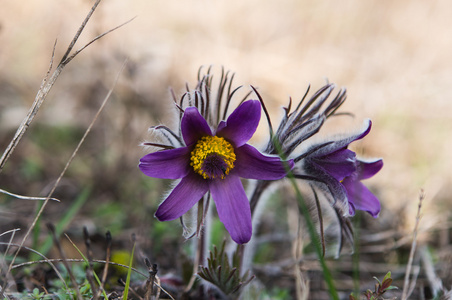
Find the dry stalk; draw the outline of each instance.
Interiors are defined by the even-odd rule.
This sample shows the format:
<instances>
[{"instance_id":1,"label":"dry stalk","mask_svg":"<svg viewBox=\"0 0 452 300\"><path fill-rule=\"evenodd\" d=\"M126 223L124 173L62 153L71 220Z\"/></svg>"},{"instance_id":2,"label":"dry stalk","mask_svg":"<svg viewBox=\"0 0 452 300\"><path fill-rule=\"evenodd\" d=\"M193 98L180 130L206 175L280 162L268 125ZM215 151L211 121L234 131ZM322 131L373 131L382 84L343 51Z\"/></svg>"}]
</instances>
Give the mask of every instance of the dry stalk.
<instances>
[{"instance_id":1,"label":"dry stalk","mask_svg":"<svg viewBox=\"0 0 452 300\"><path fill-rule=\"evenodd\" d=\"M21 230L20 228L16 228L16 229L9 230L1 234L0 233L0 237L6 234L11 233L11 236L8 244L3 256L3 259L5 259L8 252L9 252L10 246L10 245L14 239L15 234L16 232Z\"/></svg>"},{"instance_id":2,"label":"dry stalk","mask_svg":"<svg viewBox=\"0 0 452 300\"><path fill-rule=\"evenodd\" d=\"M106 262L104 267L101 281L101 285L100 288L98 292L98 296L100 296L100 292L104 289L104 287L107 277L108 272L108 268L110 260L111 255L112 237L110 231L107 231L106 236L107 247L106 248L106 259L105 257Z\"/></svg>"},{"instance_id":3,"label":"dry stalk","mask_svg":"<svg viewBox=\"0 0 452 300\"><path fill-rule=\"evenodd\" d=\"M137 299L144 300L144 298L139 295L130 285L128 288L128 289ZM126 284L122 278L121 277L118 281L119 283L125 287L126 285Z\"/></svg>"},{"instance_id":4,"label":"dry stalk","mask_svg":"<svg viewBox=\"0 0 452 300\"><path fill-rule=\"evenodd\" d=\"M68 274L74 289L75 289L77 296L77 298L83 300L82 296L81 295L80 290L76 281L75 277L72 272L72 270L67 260L65 253L62 248L61 244L55 232L55 228L53 224L49 223L47 226L50 232L54 242L54 244L57 248L59 253L62 258L63 265L64 265Z\"/></svg>"},{"instance_id":5,"label":"dry stalk","mask_svg":"<svg viewBox=\"0 0 452 300\"><path fill-rule=\"evenodd\" d=\"M421 247L420 252L421 260L423 265L423 269L427 278L431 290L434 298L437 298L440 292L443 291L443 284L441 280L435 272L435 269L432 257L431 257L426 246L422 246L424 247ZM447 299L449 298L444 298Z\"/></svg>"},{"instance_id":6,"label":"dry stalk","mask_svg":"<svg viewBox=\"0 0 452 300\"><path fill-rule=\"evenodd\" d=\"M0 172L2 171L4 166L11 155L30 126L51 89L66 65L81 52L90 45L107 34L119 28L132 21L132 19L96 37L81 48L72 54L71 53L77 41L85 27L101 0L97 0L93 5L75 35L58 65L50 77L50 74L53 67L54 54L55 56L56 40L53 49L48 70L35 97L35 99L26 116L20 125L8 146L3 153L0 159ZM15 194L9 194L15 196Z\"/></svg>"},{"instance_id":7,"label":"dry stalk","mask_svg":"<svg viewBox=\"0 0 452 300\"><path fill-rule=\"evenodd\" d=\"M309 299L309 281L305 277L301 269L301 262L303 259L303 233L302 222L300 214L298 213L297 204L291 201L291 206L287 210L288 220L288 224L291 235L295 238L291 239L292 247L293 271L295 279L295 288L297 299L304 300Z\"/></svg>"},{"instance_id":8,"label":"dry stalk","mask_svg":"<svg viewBox=\"0 0 452 300\"><path fill-rule=\"evenodd\" d=\"M88 231L86 227L84 227L83 230L84 240L86 248L86 254L88 262L88 266L86 270L86 277L91 287L93 295L92 300L96 300L100 297L98 295L99 289L98 291L97 286L94 279L94 271L92 265L93 265L92 258L93 255L91 247L91 242Z\"/></svg>"},{"instance_id":9,"label":"dry stalk","mask_svg":"<svg viewBox=\"0 0 452 300\"><path fill-rule=\"evenodd\" d=\"M158 269L157 264L151 264L151 263L148 258L145 258L145 263L148 269L149 275L149 276L146 282L146 286L145 291L146 289L145 296L145 300L158 299L159 299L160 289L158 289L155 297L153 296L154 294L154 285L155 283L159 283L159 279L157 275Z\"/></svg>"},{"instance_id":10,"label":"dry stalk","mask_svg":"<svg viewBox=\"0 0 452 300\"><path fill-rule=\"evenodd\" d=\"M416 219L415 226L413 232L413 239L412 243L408 262L405 275L404 282L403 291L401 299L404 300L408 299L410 295L409 291L411 270L413 262L415 250L416 250L418 227L420 222L422 203L425 197L424 191L422 190L421 190L419 198L417 216L416 214Z\"/></svg>"},{"instance_id":11,"label":"dry stalk","mask_svg":"<svg viewBox=\"0 0 452 300\"><path fill-rule=\"evenodd\" d=\"M44 201L48 198L46 197L39 197L25 196L12 193L2 189L0 189L0 193L1 193L14 197L18 199L25 200L42 201ZM61 201L55 198L50 198L48 199L54 201L58 202L62 202Z\"/></svg>"},{"instance_id":12,"label":"dry stalk","mask_svg":"<svg viewBox=\"0 0 452 300\"><path fill-rule=\"evenodd\" d=\"M49 68L43 80L33 103L27 115L19 127L10 143L0 159L0 172L1 172L7 160L15 149L37 114L41 106L63 69L80 51L76 51L73 55L69 56L82 32L101 0L97 0L92 7L90 11L82 23L67 49L60 62L50 78L49 76L52 69L56 45L56 40L53 48Z\"/></svg>"}]
</instances>

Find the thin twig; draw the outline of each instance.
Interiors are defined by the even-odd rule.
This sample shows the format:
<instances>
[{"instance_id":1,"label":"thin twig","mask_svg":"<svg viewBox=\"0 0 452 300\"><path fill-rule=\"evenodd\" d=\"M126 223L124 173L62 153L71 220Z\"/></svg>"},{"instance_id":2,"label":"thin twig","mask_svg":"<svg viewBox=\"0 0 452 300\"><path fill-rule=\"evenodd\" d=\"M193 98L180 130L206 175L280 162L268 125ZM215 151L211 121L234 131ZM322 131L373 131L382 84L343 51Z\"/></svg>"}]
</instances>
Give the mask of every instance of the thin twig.
<instances>
[{"instance_id":1,"label":"thin twig","mask_svg":"<svg viewBox=\"0 0 452 300\"><path fill-rule=\"evenodd\" d=\"M110 260L111 255L112 237L110 231L107 231L106 236L106 241L107 245L106 250L106 259L105 257L106 262L104 267L102 277L100 290L104 289L104 287L107 277L108 272L108 268Z\"/></svg>"},{"instance_id":2,"label":"thin twig","mask_svg":"<svg viewBox=\"0 0 452 300\"><path fill-rule=\"evenodd\" d=\"M93 5L91 8L91 9L87 15L79 28L70 44L62 58L60 62L61 65L64 61L65 61L69 55L82 32L92 15L97 7L101 1L102 0L97 0Z\"/></svg>"},{"instance_id":3,"label":"thin twig","mask_svg":"<svg viewBox=\"0 0 452 300\"><path fill-rule=\"evenodd\" d=\"M17 229L13 229L5 232L1 234L0 235L1 236L3 236L5 234L12 233L10 239L10 240L4 253L3 258L4 260L6 256L9 251L9 247L13 240L16 232L22 230L19 228L15 228Z\"/></svg>"},{"instance_id":4,"label":"thin twig","mask_svg":"<svg viewBox=\"0 0 452 300\"><path fill-rule=\"evenodd\" d=\"M27 200L42 201L44 201L48 198L46 197L37 197L25 196L12 193L2 189L0 189L0 193L1 193L14 197L18 199ZM54 198L50 198L48 199L54 201L58 202L62 202L58 199Z\"/></svg>"},{"instance_id":5,"label":"thin twig","mask_svg":"<svg viewBox=\"0 0 452 300\"><path fill-rule=\"evenodd\" d=\"M121 278L117 281L126 288L127 288L127 290L131 292L136 298L137 299L143 300L144 298L139 295L132 287L128 286L127 285L125 281ZM123 298L124 300L124 295Z\"/></svg>"},{"instance_id":6,"label":"thin twig","mask_svg":"<svg viewBox=\"0 0 452 300\"><path fill-rule=\"evenodd\" d=\"M150 300L152 296L153 298L154 292L154 283L156 282L156 278L158 280L157 274L158 270L157 264L151 264L151 263L148 258L145 258L145 263L148 269L149 275L148 280L147 278L146 285L145 300ZM158 289L157 293L159 294L160 291ZM159 299L158 295L156 298Z\"/></svg>"},{"instance_id":7,"label":"thin twig","mask_svg":"<svg viewBox=\"0 0 452 300\"><path fill-rule=\"evenodd\" d=\"M435 273L435 269L433 259L426 245L423 245L419 250L423 267L423 271L427 278L430 288L432 294L434 299L437 299L438 296L443 289L443 284L440 277ZM443 299L451 299L449 298L440 298Z\"/></svg>"},{"instance_id":8,"label":"thin twig","mask_svg":"<svg viewBox=\"0 0 452 300\"><path fill-rule=\"evenodd\" d=\"M86 278L91 286L92 291L93 295L92 300L96 300L99 298L97 286L96 286L94 278L94 273L92 259L92 255L91 242L88 231L86 225L83 229L84 240L86 248L86 254L88 262L88 264L85 272L86 276Z\"/></svg>"},{"instance_id":9,"label":"thin twig","mask_svg":"<svg viewBox=\"0 0 452 300\"><path fill-rule=\"evenodd\" d=\"M65 66L83 50L94 42L111 32L125 25L133 20L133 18L120 25L115 27L96 37L89 42L80 49L76 51L71 55L70 54L74 46L82 32L101 0L97 0L92 7L90 11L85 18L67 49L60 62L50 78L49 79L50 72L53 66L54 54L55 54L56 42L55 43L53 49L49 68L41 84L41 86L27 115L17 130L15 135L0 159L0 172L1 172L6 162L19 143L32 122L42 104Z\"/></svg>"},{"instance_id":10,"label":"thin twig","mask_svg":"<svg viewBox=\"0 0 452 300\"><path fill-rule=\"evenodd\" d=\"M413 239L412 243L408 262L405 275L404 282L403 291L401 299L404 300L408 299L409 295L408 293L408 289L410 284L410 275L413 261L414 255L416 248L417 240L418 226L420 222L420 218L421 216L420 214L422 206L422 203L425 197L424 191L422 190L421 190L419 198L417 216L416 214L416 219L415 226L413 232Z\"/></svg>"},{"instance_id":11,"label":"thin twig","mask_svg":"<svg viewBox=\"0 0 452 300\"><path fill-rule=\"evenodd\" d=\"M78 50L77 50L70 56L65 59L62 63L67 64L81 52L86 48L96 41L100 39L106 35L120 28L134 20L136 17L133 18L107 31L97 36L93 39Z\"/></svg>"},{"instance_id":12,"label":"thin twig","mask_svg":"<svg viewBox=\"0 0 452 300\"><path fill-rule=\"evenodd\" d=\"M46 81L49 79L50 72L53 66L53 62L55 51L56 45L56 41L53 48L49 66L47 73L43 80L33 103L27 115L22 122L16 132L15 135L6 149L3 154L0 160L0 172L1 172L6 162L16 147L30 125L47 95L63 68L57 68L52 75L49 82Z\"/></svg>"}]
</instances>

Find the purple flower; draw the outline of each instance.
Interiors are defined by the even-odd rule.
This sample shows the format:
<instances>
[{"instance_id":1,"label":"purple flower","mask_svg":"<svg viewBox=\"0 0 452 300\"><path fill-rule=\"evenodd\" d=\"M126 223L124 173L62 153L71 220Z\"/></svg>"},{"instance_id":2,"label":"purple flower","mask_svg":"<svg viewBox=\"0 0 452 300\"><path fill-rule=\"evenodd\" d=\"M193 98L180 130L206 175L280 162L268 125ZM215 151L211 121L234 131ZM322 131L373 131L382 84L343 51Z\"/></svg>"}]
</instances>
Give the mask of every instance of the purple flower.
<instances>
[{"instance_id":1,"label":"purple flower","mask_svg":"<svg viewBox=\"0 0 452 300\"><path fill-rule=\"evenodd\" d=\"M287 173L282 161L277 156L265 156L253 147L246 143L252 136L256 130L260 119L261 109L260 101L250 100L244 102L232 112L226 121L221 121L216 131L212 131L204 117L200 113L196 107L189 107L185 109L181 122L181 128L182 136L186 146L152 153L141 158L139 166L140 170L148 176L166 179L182 179L179 183L159 206L155 215L160 221L168 221L181 217L209 191L216 205L219 217L235 242L242 244L250 240L252 231L250 205L239 177L262 180L275 180L283 178ZM291 169L295 163L291 160L286 163Z\"/></svg>"},{"instance_id":2,"label":"purple flower","mask_svg":"<svg viewBox=\"0 0 452 300\"><path fill-rule=\"evenodd\" d=\"M312 146L302 160L303 168L305 174L300 177L312 180L320 184L326 185L336 204L341 207L346 215L354 215L356 209L366 211L376 218L380 211L380 202L360 181L371 177L377 173L383 167L383 163L382 159L366 162L361 160L356 157L356 153L346 148L349 144L364 137L370 132L371 126L371 121L369 120L363 131L355 135L340 140Z\"/></svg>"}]
</instances>

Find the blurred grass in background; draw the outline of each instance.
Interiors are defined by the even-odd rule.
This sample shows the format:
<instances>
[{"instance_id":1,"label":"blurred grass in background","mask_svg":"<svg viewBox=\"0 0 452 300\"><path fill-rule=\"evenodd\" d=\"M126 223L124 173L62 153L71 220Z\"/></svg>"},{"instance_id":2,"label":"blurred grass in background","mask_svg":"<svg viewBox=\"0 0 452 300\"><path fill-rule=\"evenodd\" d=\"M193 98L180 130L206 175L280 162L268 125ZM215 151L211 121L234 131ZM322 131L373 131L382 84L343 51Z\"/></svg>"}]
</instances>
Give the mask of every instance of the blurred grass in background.
<instances>
[{"instance_id":1,"label":"blurred grass in background","mask_svg":"<svg viewBox=\"0 0 452 300\"><path fill-rule=\"evenodd\" d=\"M379 219L375 220L363 216L363 237L369 232L386 232L390 238L360 249L372 253L387 252L376 260L390 264L406 263L407 258L391 250L394 243L412 232L420 187L426 191L420 234L421 243L434 242L436 259L451 262L450 250L452 158L451 150L452 72L452 36L450 32L452 3L448 1L295 1L179 1L111 0L101 4L79 41L80 46L95 36L135 16L134 21L89 47L66 68L56 83L34 122L0 175L0 187L14 193L37 196L45 195L61 171L111 85L125 58L129 61L109 103L54 194L63 202L48 204L41 221L57 223L86 187L92 188L89 198L65 230L80 238L83 225L93 234L103 234L110 229L118 248L130 248L129 236L133 232L142 237L142 247L149 250L147 255L156 260L162 270L174 270L174 259L166 253L178 254L183 240L178 222L159 223L152 216L170 182L145 177L137 168L138 160L146 151L137 145L148 138L147 128L162 122L172 124L169 86L180 96L186 82L193 88L200 65L222 66L236 73L236 84L257 86L274 119L279 117L290 96L295 100L302 97L310 82L315 90L327 80L348 88L348 99L341 111L353 112L354 118L337 118L319 134L332 134L355 129L366 118L371 118L374 124L371 134L357 145L357 151L368 157L384 157L385 168L367 183L382 201L383 208ZM91 5L90 1L31 0L26 3L3 1L0 17L0 149L5 149L31 104L48 67L53 44L57 38L56 59L60 57ZM29 225L37 209L37 203L0 195L0 232ZM280 216L286 214L284 207L267 210L261 230L262 234L288 230ZM284 242L260 247L256 260L263 263L275 260ZM39 238L43 240L48 234L42 225ZM259 144L263 135L258 134L253 141ZM223 232L222 226L214 226L214 231ZM401 245L408 248L410 240ZM268 129L262 124L262 132ZM275 293L284 293L276 288Z\"/></svg>"}]
</instances>

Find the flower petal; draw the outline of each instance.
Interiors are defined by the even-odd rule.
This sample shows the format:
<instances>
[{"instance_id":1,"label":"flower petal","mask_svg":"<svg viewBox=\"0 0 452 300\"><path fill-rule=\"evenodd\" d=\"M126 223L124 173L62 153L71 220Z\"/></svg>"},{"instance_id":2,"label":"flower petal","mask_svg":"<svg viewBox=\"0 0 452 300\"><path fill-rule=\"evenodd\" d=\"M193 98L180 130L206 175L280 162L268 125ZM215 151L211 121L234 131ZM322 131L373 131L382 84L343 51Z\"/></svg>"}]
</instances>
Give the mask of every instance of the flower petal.
<instances>
[{"instance_id":1,"label":"flower petal","mask_svg":"<svg viewBox=\"0 0 452 300\"><path fill-rule=\"evenodd\" d=\"M226 122L224 121L220 121L220 123L219 123L217 128L217 132L221 131L225 126L226 128Z\"/></svg>"},{"instance_id":2,"label":"flower petal","mask_svg":"<svg viewBox=\"0 0 452 300\"><path fill-rule=\"evenodd\" d=\"M183 138L187 146L192 144L198 141L201 137L205 136L212 135L212 132L206 120L201 115L196 107L187 107L185 111L181 121L181 129Z\"/></svg>"},{"instance_id":3,"label":"flower petal","mask_svg":"<svg viewBox=\"0 0 452 300\"><path fill-rule=\"evenodd\" d=\"M287 171L284 165L286 163L289 168L292 169L294 165L293 159L291 160L284 162L277 156L266 156L262 154L254 147L248 144L245 144L241 147L235 149L236 159L234 169L237 175L243 178L266 180L277 180L287 176Z\"/></svg>"},{"instance_id":4,"label":"flower petal","mask_svg":"<svg viewBox=\"0 0 452 300\"><path fill-rule=\"evenodd\" d=\"M156 212L155 215L159 221L169 221L180 217L184 214L203 197L208 190L208 182L204 180L194 173L191 173L183 178L166 199L161 203Z\"/></svg>"},{"instance_id":5,"label":"flower petal","mask_svg":"<svg viewBox=\"0 0 452 300\"><path fill-rule=\"evenodd\" d=\"M358 181L355 181L350 177L345 179L342 183L346 190L350 204L350 215L354 215L356 209L365 211L371 214L375 218L377 217L381 209L380 203L377 197L371 193L365 185Z\"/></svg>"},{"instance_id":6,"label":"flower petal","mask_svg":"<svg viewBox=\"0 0 452 300\"><path fill-rule=\"evenodd\" d=\"M250 205L239 177L230 174L223 179L214 180L210 182L210 190L214 201L216 205L218 214L221 221L225 226L231 237L236 243L241 244L247 243L251 239L252 231L251 216Z\"/></svg>"},{"instance_id":7,"label":"flower petal","mask_svg":"<svg viewBox=\"0 0 452 300\"><path fill-rule=\"evenodd\" d=\"M380 159L379 160L372 162L367 162L358 160L358 177L360 180L370 178L381 170L383 166L383 161L384 160Z\"/></svg>"},{"instance_id":8,"label":"flower petal","mask_svg":"<svg viewBox=\"0 0 452 300\"><path fill-rule=\"evenodd\" d=\"M312 162L316 164L323 169L337 180L342 181L345 177L349 176L357 170L355 162L356 155L353 151L346 149L341 149L330 154L320 157L316 157L312 158ZM306 158L309 160L310 158Z\"/></svg>"},{"instance_id":9,"label":"flower petal","mask_svg":"<svg viewBox=\"0 0 452 300\"><path fill-rule=\"evenodd\" d=\"M226 126L223 125L218 128L217 135L223 137L229 141L234 144L235 147L239 147L246 143L253 135L255 132L259 123L261 114L261 103L257 100L248 100L243 103L234 110L228 118L226 122Z\"/></svg>"},{"instance_id":10,"label":"flower petal","mask_svg":"<svg viewBox=\"0 0 452 300\"><path fill-rule=\"evenodd\" d=\"M139 167L142 172L146 175L152 177L166 179L178 179L186 176L190 169L190 147L183 147L174 149L160 151L152 153L146 155L140 159Z\"/></svg>"}]
</instances>

